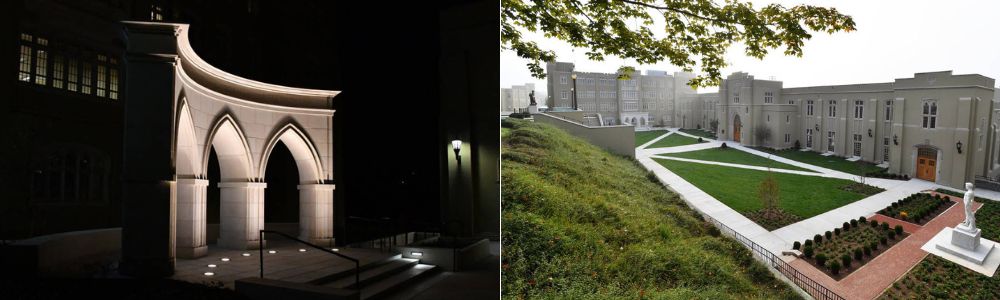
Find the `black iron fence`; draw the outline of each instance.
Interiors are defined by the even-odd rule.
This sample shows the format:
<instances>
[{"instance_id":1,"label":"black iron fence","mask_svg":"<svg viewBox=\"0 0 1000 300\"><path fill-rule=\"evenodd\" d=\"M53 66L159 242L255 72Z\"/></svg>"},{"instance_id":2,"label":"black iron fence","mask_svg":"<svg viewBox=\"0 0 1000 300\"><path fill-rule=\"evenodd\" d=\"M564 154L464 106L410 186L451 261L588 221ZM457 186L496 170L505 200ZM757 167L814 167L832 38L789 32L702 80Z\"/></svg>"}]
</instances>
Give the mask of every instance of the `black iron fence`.
<instances>
[{"instance_id":1,"label":"black iron fence","mask_svg":"<svg viewBox=\"0 0 1000 300\"><path fill-rule=\"evenodd\" d=\"M732 238L749 249L756 258L777 271L795 284L807 293L816 299L827 300L843 300L844 298L821 284L813 280L804 274L798 271L792 266L783 261L780 257L722 223L708 215L703 215L705 219L717 227L721 233Z\"/></svg>"}]
</instances>

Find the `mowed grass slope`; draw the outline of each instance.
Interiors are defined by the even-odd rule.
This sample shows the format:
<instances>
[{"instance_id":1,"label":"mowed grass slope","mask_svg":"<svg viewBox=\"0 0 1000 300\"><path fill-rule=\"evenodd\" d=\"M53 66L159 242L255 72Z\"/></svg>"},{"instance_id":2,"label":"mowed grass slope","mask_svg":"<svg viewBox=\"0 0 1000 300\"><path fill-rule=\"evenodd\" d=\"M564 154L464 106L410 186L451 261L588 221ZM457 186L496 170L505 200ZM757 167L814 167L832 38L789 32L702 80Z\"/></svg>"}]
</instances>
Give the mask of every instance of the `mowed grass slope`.
<instances>
[{"instance_id":1,"label":"mowed grass slope","mask_svg":"<svg viewBox=\"0 0 1000 300\"><path fill-rule=\"evenodd\" d=\"M758 195L759 184L768 175L768 171L763 171L661 159L654 160L679 176L740 213L745 214L762 208L762 203ZM780 194L780 206L784 211L805 219L842 206L867 197L866 195L842 190L843 186L851 184L849 180L774 172L770 172L778 182Z\"/></svg>"},{"instance_id":2,"label":"mowed grass slope","mask_svg":"<svg viewBox=\"0 0 1000 300\"><path fill-rule=\"evenodd\" d=\"M731 148L722 148L721 147L694 151L657 154L663 156L675 157L693 159L710 161L748 165L800 171L813 172L814 171L790 165L776 161L767 158Z\"/></svg>"},{"instance_id":3,"label":"mowed grass slope","mask_svg":"<svg viewBox=\"0 0 1000 300\"><path fill-rule=\"evenodd\" d=\"M772 299L799 298L788 286L774 278L765 266L755 261L748 250L732 240L718 235L718 231L700 218L674 194L647 176L648 172L631 159L613 155L551 126L517 120L504 122L513 129L502 142L505 150L502 155L502 297L513 299Z\"/></svg>"}]
</instances>

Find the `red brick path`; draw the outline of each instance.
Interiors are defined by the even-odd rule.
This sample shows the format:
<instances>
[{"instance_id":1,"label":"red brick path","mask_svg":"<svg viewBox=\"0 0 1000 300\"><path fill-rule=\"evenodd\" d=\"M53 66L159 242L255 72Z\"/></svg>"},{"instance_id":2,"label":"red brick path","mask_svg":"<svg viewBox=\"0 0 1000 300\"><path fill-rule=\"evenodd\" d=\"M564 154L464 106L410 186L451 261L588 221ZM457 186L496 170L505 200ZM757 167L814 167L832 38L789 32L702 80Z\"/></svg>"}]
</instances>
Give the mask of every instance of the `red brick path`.
<instances>
[{"instance_id":1,"label":"red brick path","mask_svg":"<svg viewBox=\"0 0 1000 300\"><path fill-rule=\"evenodd\" d=\"M940 194L948 197L953 201L958 202L929 222L922 226L894 219L877 214L868 218L884 222L889 222L893 227L898 224L903 226L905 231L912 234L897 244L839 282L829 277L804 260L797 259L790 262L796 269L847 299L873 299L877 297L894 282L904 275L914 266L922 260L928 253L919 249L945 227L953 227L965 220L961 198ZM976 211L982 205L977 203L974 207Z\"/></svg>"}]
</instances>

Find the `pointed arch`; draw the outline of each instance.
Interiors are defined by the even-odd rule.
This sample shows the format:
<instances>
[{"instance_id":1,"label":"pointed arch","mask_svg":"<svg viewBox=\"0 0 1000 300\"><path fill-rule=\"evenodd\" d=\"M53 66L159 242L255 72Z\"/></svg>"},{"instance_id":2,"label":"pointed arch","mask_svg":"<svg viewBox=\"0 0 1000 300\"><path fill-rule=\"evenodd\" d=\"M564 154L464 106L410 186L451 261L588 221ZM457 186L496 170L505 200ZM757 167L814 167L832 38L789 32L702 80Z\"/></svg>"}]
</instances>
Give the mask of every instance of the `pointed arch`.
<instances>
[{"instance_id":1,"label":"pointed arch","mask_svg":"<svg viewBox=\"0 0 1000 300\"><path fill-rule=\"evenodd\" d=\"M279 141L285 144L291 152L296 164L299 174L299 179L302 184L321 184L324 180L321 160L314 143L301 129L292 122L288 122L272 134L267 140L259 167L258 178L264 178L270 156L273 149Z\"/></svg>"},{"instance_id":2,"label":"pointed arch","mask_svg":"<svg viewBox=\"0 0 1000 300\"><path fill-rule=\"evenodd\" d=\"M198 178L202 177L201 156L198 150L198 145L196 133L193 120L187 100L182 92L178 104L175 130L174 149L175 153L174 158L174 165L176 178Z\"/></svg>"},{"instance_id":3,"label":"pointed arch","mask_svg":"<svg viewBox=\"0 0 1000 300\"><path fill-rule=\"evenodd\" d=\"M221 182L251 182L255 180L254 171L250 148L248 145L246 137L243 131L229 113L224 113L214 124L207 137L202 156L202 174L207 173L207 167L211 151L214 146L220 166Z\"/></svg>"}]
</instances>

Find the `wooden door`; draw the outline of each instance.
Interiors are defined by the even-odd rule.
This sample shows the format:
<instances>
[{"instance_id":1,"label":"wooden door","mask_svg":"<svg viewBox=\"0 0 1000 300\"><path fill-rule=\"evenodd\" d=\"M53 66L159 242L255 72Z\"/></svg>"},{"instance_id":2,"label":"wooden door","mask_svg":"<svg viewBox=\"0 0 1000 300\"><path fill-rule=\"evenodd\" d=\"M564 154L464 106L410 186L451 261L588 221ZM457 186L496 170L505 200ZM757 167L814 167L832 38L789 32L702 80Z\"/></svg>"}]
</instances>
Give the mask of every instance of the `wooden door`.
<instances>
[{"instance_id":1,"label":"wooden door","mask_svg":"<svg viewBox=\"0 0 1000 300\"><path fill-rule=\"evenodd\" d=\"M918 151L916 174L917 178L933 182L936 180L936 151L931 150L926 152L923 148Z\"/></svg>"},{"instance_id":2,"label":"wooden door","mask_svg":"<svg viewBox=\"0 0 1000 300\"><path fill-rule=\"evenodd\" d=\"M738 143L741 142L741 123L739 115L738 114L734 116L733 135L733 140Z\"/></svg>"}]
</instances>

